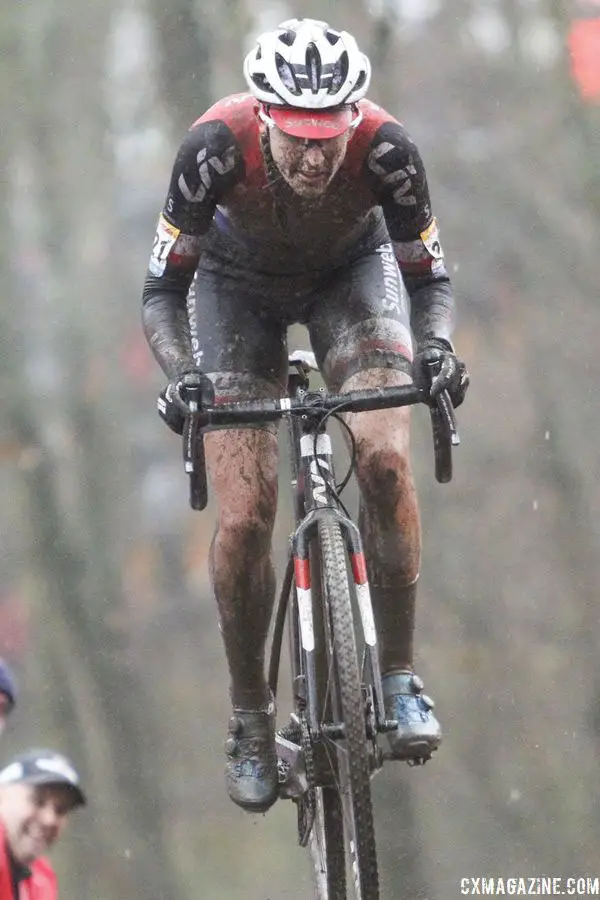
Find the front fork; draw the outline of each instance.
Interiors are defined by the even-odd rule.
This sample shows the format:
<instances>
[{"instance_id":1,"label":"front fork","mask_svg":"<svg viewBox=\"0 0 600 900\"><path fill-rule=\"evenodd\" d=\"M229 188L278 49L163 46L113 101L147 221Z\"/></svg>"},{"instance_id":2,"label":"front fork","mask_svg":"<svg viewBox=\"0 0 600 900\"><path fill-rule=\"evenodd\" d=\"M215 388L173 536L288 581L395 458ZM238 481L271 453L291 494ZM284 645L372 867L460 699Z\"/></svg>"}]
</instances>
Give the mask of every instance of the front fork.
<instances>
[{"instance_id":1,"label":"front fork","mask_svg":"<svg viewBox=\"0 0 600 900\"><path fill-rule=\"evenodd\" d=\"M306 663L306 695L309 727L315 737L320 729L317 703L313 609L313 598L310 563L310 542L316 538L319 522L328 519L339 525L345 542L350 562L366 651L367 664L370 670L372 697L367 699L367 706L372 707L366 721L368 735L373 741L378 733L391 731L397 727L396 721L386 719L376 631L364 550L359 529L339 508L336 497L332 450L330 436L323 429L315 436L314 432L303 433L300 438L300 450L298 495L303 499L304 514L291 539L298 610L299 639Z\"/></svg>"}]
</instances>

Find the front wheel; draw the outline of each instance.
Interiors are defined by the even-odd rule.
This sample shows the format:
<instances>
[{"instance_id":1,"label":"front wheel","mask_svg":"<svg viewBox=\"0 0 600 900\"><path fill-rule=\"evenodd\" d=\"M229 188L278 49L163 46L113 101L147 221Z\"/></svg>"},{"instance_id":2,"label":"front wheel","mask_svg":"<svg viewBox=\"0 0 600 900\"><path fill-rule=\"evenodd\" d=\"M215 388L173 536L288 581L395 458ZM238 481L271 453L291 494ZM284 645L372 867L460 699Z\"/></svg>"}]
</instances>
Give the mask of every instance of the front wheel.
<instances>
[{"instance_id":1,"label":"front wheel","mask_svg":"<svg viewBox=\"0 0 600 900\"><path fill-rule=\"evenodd\" d=\"M318 897L329 900L350 896L360 900L379 900L378 872L371 790L369 748L366 732L365 708L354 627L345 548L339 525L322 521L319 525L319 537L321 564L321 587L327 664L326 701L323 708L331 712L330 722L343 724L343 735L328 739L325 731L324 739L331 761L334 785L320 789L322 808L321 817L317 803L314 829L324 835L326 854L329 861L328 834L332 855L330 868L340 864L335 847L343 830L348 875L348 892L323 894Z\"/></svg>"}]
</instances>

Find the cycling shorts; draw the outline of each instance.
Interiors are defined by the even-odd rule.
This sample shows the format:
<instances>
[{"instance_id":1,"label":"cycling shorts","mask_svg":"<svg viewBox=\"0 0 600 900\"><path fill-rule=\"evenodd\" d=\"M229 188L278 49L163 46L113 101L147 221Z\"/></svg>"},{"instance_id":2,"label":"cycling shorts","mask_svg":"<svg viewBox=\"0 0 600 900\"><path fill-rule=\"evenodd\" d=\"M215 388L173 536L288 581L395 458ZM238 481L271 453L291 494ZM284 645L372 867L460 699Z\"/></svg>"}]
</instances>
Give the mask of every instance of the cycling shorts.
<instances>
[{"instance_id":1,"label":"cycling shorts","mask_svg":"<svg viewBox=\"0 0 600 900\"><path fill-rule=\"evenodd\" d=\"M203 255L188 297L188 311L195 362L214 382L217 401L225 402L252 397L276 398L287 394L288 359L287 329L297 323L305 325L323 378L329 390L338 391L351 376L360 371L382 367L410 373L412 356L409 299L391 245L386 243L351 260L342 268L297 275L265 274L241 268L210 254Z\"/></svg>"}]
</instances>

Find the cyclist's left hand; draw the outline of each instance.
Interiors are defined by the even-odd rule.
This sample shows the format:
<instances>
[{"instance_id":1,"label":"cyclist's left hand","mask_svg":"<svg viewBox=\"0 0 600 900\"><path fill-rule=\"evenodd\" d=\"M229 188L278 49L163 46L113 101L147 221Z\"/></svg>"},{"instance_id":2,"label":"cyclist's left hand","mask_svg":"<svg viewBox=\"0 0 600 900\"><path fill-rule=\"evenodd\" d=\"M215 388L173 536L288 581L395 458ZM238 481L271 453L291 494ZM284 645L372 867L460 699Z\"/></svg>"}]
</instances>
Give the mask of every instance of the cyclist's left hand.
<instances>
[{"instance_id":1,"label":"cyclist's left hand","mask_svg":"<svg viewBox=\"0 0 600 900\"><path fill-rule=\"evenodd\" d=\"M413 362L413 376L417 384L428 389L430 397L434 398L446 389L454 407L458 407L463 401L470 382L470 378L466 365L462 359L456 355L452 346L449 342L441 339L433 339L420 347Z\"/></svg>"}]
</instances>

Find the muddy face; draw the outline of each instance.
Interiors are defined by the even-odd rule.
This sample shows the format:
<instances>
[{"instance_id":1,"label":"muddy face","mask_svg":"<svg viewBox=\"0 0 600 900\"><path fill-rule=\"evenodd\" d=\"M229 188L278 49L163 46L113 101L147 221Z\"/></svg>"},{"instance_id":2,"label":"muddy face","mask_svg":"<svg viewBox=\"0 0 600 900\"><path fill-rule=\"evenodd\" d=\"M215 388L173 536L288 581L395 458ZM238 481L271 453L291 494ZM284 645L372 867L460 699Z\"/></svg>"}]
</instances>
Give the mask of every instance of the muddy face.
<instances>
[{"instance_id":1,"label":"muddy face","mask_svg":"<svg viewBox=\"0 0 600 900\"><path fill-rule=\"evenodd\" d=\"M273 160L284 179L297 194L304 197L316 197L322 195L342 164L350 135L350 130L337 137L320 140L312 140L289 136L274 126L269 129L270 147Z\"/></svg>"}]
</instances>

